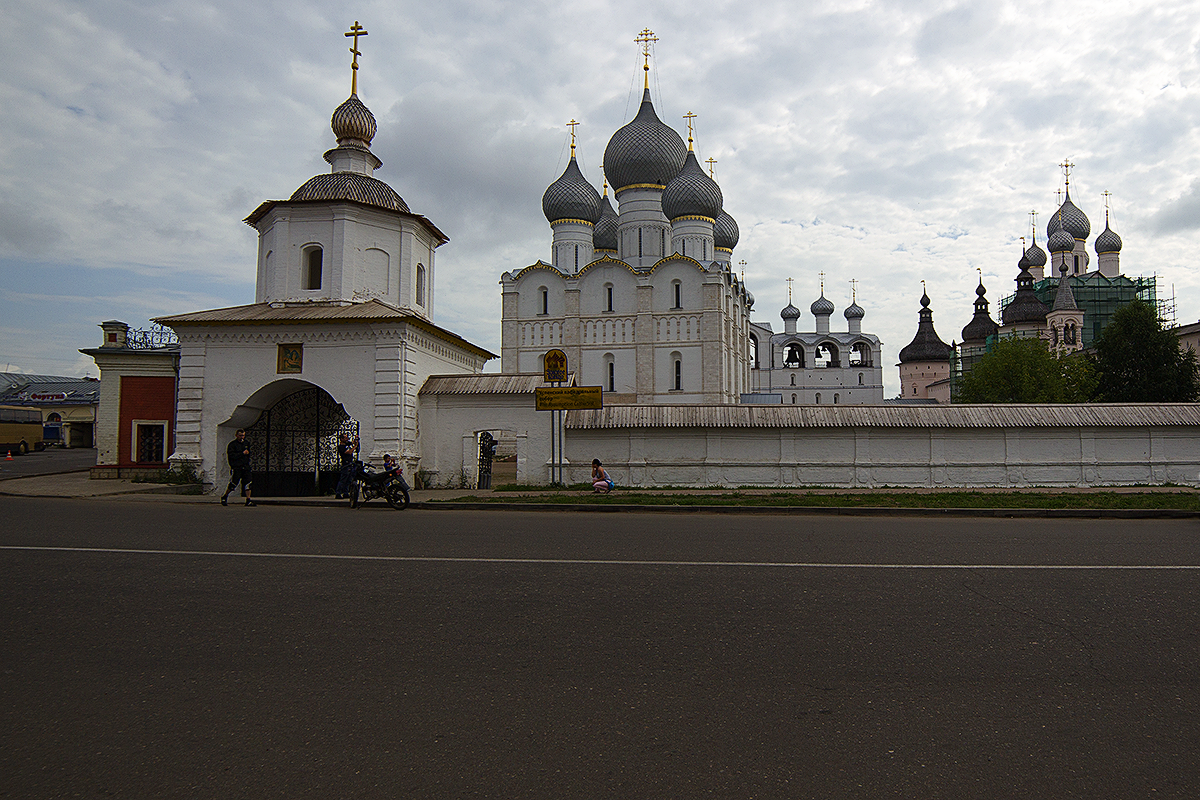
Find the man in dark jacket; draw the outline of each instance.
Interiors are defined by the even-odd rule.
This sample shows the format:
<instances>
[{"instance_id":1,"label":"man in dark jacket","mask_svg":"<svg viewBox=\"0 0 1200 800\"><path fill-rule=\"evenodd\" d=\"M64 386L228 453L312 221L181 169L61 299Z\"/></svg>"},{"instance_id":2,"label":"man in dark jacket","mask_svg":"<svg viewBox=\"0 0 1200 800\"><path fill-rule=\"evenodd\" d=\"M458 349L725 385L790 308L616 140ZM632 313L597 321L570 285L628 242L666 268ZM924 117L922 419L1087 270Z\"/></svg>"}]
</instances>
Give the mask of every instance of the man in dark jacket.
<instances>
[{"instance_id":1,"label":"man in dark jacket","mask_svg":"<svg viewBox=\"0 0 1200 800\"><path fill-rule=\"evenodd\" d=\"M225 492L221 498L221 504L225 507L229 495L241 482L242 492L246 500L245 505L250 508L256 505L251 498L251 482L252 478L251 467L250 443L245 440L246 430L240 429L235 433L236 438L230 442L227 448L227 456L231 472L231 480Z\"/></svg>"},{"instance_id":2,"label":"man in dark jacket","mask_svg":"<svg viewBox=\"0 0 1200 800\"><path fill-rule=\"evenodd\" d=\"M349 498L359 444L357 437L352 440L348 434L340 434L337 451L340 463L340 473L335 495L337 499Z\"/></svg>"}]
</instances>

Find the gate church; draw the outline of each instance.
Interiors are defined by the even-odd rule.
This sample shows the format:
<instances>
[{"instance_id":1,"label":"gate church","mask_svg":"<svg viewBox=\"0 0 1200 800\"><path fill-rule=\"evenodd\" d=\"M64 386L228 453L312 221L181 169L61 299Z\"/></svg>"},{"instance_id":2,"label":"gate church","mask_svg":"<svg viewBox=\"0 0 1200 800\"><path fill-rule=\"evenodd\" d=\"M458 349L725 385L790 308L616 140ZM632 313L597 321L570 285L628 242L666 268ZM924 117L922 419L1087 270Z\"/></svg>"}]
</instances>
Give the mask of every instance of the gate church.
<instances>
[{"instance_id":1,"label":"gate church","mask_svg":"<svg viewBox=\"0 0 1200 800\"><path fill-rule=\"evenodd\" d=\"M384 452L398 455L410 474L419 457L416 420L417 392L430 374L475 374L495 355L434 324L435 250L449 240L430 220L412 212L397 192L371 174L383 164L369 149L377 128L373 115L357 96L358 38L367 34L356 22L347 36L354 37L351 96L334 111L330 124L338 144L324 155L332 170L308 180L285 201L265 201L245 221L259 232L255 304L163 317L157 321L176 330L180 346L176 445L172 465L190 465L218 486L229 477L224 450L238 428L246 428L251 441L257 494L307 494L330 489L337 473L336 444L340 432L359 435L363 460L380 460Z\"/></svg>"}]
</instances>

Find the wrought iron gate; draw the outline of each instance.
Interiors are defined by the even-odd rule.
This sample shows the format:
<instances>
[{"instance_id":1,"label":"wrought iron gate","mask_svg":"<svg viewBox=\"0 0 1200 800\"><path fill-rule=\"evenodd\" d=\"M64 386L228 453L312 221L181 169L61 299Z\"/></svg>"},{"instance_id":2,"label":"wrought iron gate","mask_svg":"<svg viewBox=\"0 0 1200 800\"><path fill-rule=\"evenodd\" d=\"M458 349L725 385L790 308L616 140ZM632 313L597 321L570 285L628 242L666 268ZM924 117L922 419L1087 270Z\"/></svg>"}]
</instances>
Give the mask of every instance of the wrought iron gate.
<instances>
[{"instance_id":1,"label":"wrought iron gate","mask_svg":"<svg viewBox=\"0 0 1200 800\"><path fill-rule=\"evenodd\" d=\"M311 387L281 398L276 404L262 413L257 421L247 429L247 439L251 444L254 493L259 496L297 496L320 495L333 491L336 486L340 468L337 447L340 434L345 433L352 437L358 435L358 424L323 388Z\"/></svg>"}]
</instances>

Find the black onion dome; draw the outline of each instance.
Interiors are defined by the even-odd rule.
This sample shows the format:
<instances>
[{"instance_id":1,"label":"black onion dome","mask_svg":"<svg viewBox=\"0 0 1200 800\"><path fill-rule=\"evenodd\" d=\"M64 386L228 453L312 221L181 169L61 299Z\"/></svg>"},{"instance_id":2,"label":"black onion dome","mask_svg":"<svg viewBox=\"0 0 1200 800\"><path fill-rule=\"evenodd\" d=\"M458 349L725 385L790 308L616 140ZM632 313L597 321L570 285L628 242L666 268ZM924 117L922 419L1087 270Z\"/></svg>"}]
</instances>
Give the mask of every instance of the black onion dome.
<instances>
[{"instance_id":1,"label":"black onion dome","mask_svg":"<svg viewBox=\"0 0 1200 800\"><path fill-rule=\"evenodd\" d=\"M594 248L598 250L618 251L618 227L619 219L606 193L601 200L601 212L599 220L595 225L593 236Z\"/></svg>"},{"instance_id":2,"label":"black onion dome","mask_svg":"<svg viewBox=\"0 0 1200 800\"><path fill-rule=\"evenodd\" d=\"M576 159L573 155L563 174L547 188L542 199L542 205L545 216L551 223L566 219L580 219L594 224L599 221L601 213L600 195L584 177L579 169Z\"/></svg>"},{"instance_id":3,"label":"black onion dome","mask_svg":"<svg viewBox=\"0 0 1200 800\"><path fill-rule=\"evenodd\" d=\"M356 94L353 94L335 110L331 119L331 127L339 144L344 140L360 140L369 146L377 130L375 119L370 111L358 98Z\"/></svg>"},{"instance_id":4,"label":"black onion dome","mask_svg":"<svg viewBox=\"0 0 1200 800\"><path fill-rule=\"evenodd\" d=\"M726 212L722 210L716 218L714 225L714 247L732 250L736 247L740 237L740 231L734 219Z\"/></svg>"},{"instance_id":5,"label":"black onion dome","mask_svg":"<svg viewBox=\"0 0 1200 800\"><path fill-rule=\"evenodd\" d=\"M801 315L801 311L789 302L789 303L780 313L781 318L785 320L791 320L798 319Z\"/></svg>"},{"instance_id":6,"label":"black onion dome","mask_svg":"<svg viewBox=\"0 0 1200 800\"><path fill-rule=\"evenodd\" d=\"M1048 246L1051 253L1064 252L1068 252L1074 249L1075 243L1075 238L1069 231L1064 228L1060 228L1051 234L1048 242Z\"/></svg>"},{"instance_id":7,"label":"black onion dome","mask_svg":"<svg viewBox=\"0 0 1200 800\"><path fill-rule=\"evenodd\" d=\"M929 298L923 293L921 300L922 309L919 313L919 319L918 330L912 342L902 349L899 354L900 363L931 362L949 361L951 357L952 347L941 340L936 333L933 324Z\"/></svg>"},{"instance_id":8,"label":"black onion dome","mask_svg":"<svg viewBox=\"0 0 1200 800\"><path fill-rule=\"evenodd\" d=\"M719 187L704 171L700 166L693 151L689 150L682 169L665 187L662 197L663 210L668 219L674 220L684 216L700 216L715 220L722 211L723 197Z\"/></svg>"},{"instance_id":9,"label":"black onion dome","mask_svg":"<svg viewBox=\"0 0 1200 800\"><path fill-rule=\"evenodd\" d=\"M1029 266L1034 267L1043 267L1047 262L1047 254L1036 242L1036 236L1029 248L1024 253L1025 258Z\"/></svg>"},{"instance_id":10,"label":"black onion dome","mask_svg":"<svg viewBox=\"0 0 1200 800\"><path fill-rule=\"evenodd\" d=\"M1098 254L1113 252L1120 252L1123 245L1121 238L1116 233L1112 231L1106 220L1106 228L1097 238L1095 245L1095 249Z\"/></svg>"},{"instance_id":11,"label":"black onion dome","mask_svg":"<svg viewBox=\"0 0 1200 800\"><path fill-rule=\"evenodd\" d=\"M1017 290L1012 300L1002 313L1002 321L1004 325L1009 325L1030 322L1043 323L1049 310L1036 296L1032 288L1033 280L1031 273L1027 270L1022 270L1017 279Z\"/></svg>"},{"instance_id":12,"label":"black onion dome","mask_svg":"<svg viewBox=\"0 0 1200 800\"><path fill-rule=\"evenodd\" d=\"M658 118L651 101L649 90L646 88L640 110L632 121L615 132L607 145L603 160L605 172L616 192L635 184L649 184L665 187L682 169L688 152L680 136Z\"/></svg>"},{"instance_id":13,"label":"black onion dome","mask_svg":"<svg viewBox=\"0 0 1200 800\"><path fill-rule=\"evenodd\" d=\"M1056 212L1052 214L1047 226L1047 236L1050 237L1056 230L1063 229L1072 235L1074 239L1086 240L1091 232L1090 222L1085 214L1071 201L1068 189L1064 202Z\"/></svg>"},{"instance_id":14,"label":"black onion dome","mask_svg":"<svg viewBox=\"0 0 1200 800\"><path fill-rule=\"evenodd\" d=\"M986 290L981 281L976 290L977 298L975 302L975 310L973 318L962 330L962 337L964 342L975 341L984 341L990 336L998 334L999 325L990 316L988 308L989 304L985 296Z\"/></svg>"},{"instance_id":15,"label":"black onion dome","mask_svg":"<svg viewBox=\"0 0 1200 800\"><path fill-rule=\"evenodd\" d=\"M827 299L822 292L821 296L811 304L810 309L811 313L815 316L827 316L833 313L835 308L832 302Z\"/></svg>"},{"instance_id":16,"label":"black onion dome","mask_svg":"<svg viewBox=\"0 0 1200 800\"><path fill-rule=\"evenodd\" d=\"M862 319L865 315L865 311L854 302L844 310L843 315L847 320L854 319Z\"/></svg>"},{"instance_id":17,"label":"black onion dome","mask_svg":"<svg viewBox=\"0 0 1200 800\"><path fill-rule=\"evenodd\" d=\"M404 213L411 213L405 201L389 186L381 180L358 173L344 172L317 175L309 180L292 194L290 201L350 201Z\"/></svg>"}]
</instances>

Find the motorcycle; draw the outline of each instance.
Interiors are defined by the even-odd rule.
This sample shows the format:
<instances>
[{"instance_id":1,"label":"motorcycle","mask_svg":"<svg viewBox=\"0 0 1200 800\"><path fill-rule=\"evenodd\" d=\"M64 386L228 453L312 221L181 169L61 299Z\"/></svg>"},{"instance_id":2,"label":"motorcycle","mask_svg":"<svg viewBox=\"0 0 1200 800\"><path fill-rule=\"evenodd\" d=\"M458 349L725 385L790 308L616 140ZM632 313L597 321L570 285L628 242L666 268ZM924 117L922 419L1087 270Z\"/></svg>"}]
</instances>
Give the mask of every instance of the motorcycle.
<instances>
[{"instance_id":1,"label":"motorcycle","mask_svg":"<svg viewBox=\"0 0 1200 800\"><path fill-rule=\"evenodd\" d=\"M356 461L354 476L350 486L350 508L357 508L363 503L377 497L383 497L392 508L403 511L409 504L409 494L410 488L403 476L402 469L398 467L393 473L377 472L361 461Z\"/></svg>"}]
</instances>

